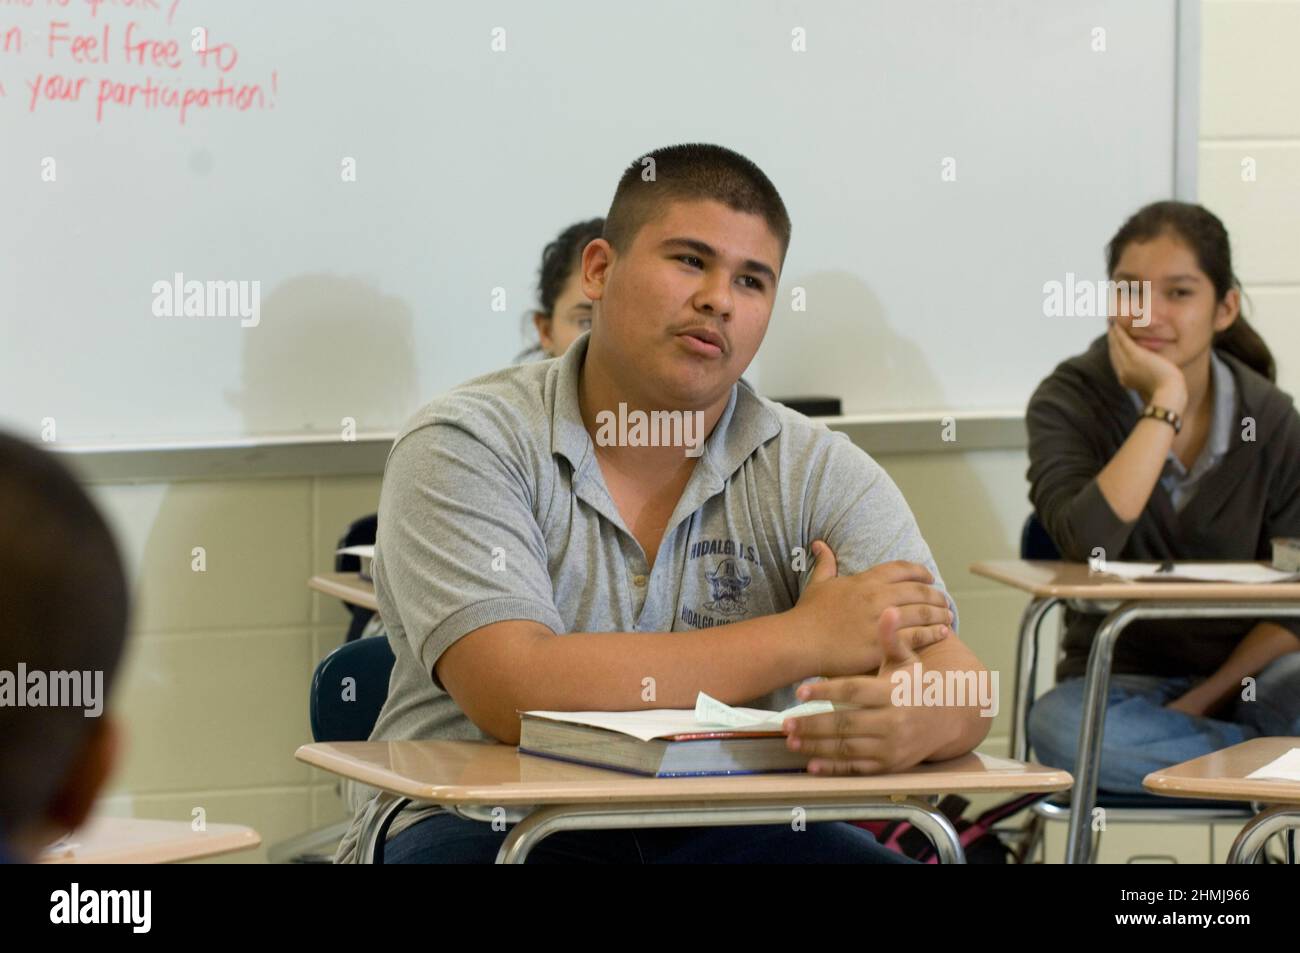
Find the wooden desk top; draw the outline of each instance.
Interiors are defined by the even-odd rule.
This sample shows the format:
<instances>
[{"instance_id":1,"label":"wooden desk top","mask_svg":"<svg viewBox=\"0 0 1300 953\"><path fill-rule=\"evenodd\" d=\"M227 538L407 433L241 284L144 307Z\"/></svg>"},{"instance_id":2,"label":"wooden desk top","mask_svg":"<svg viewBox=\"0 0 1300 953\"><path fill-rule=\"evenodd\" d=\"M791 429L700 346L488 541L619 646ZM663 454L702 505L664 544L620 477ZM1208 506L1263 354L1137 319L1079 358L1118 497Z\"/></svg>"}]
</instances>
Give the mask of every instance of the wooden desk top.
<instances>
[{"instance_id":1,"label":"wooden desk top","mask_svg":"<svg viewBox=\"0 0 1300 953\"><path fill-rule=\"evenodd\" d=\"M192 830L190 821L172 821L128 818L98 817L69 836L70 848L57 853L46 853L39 858L39 863L58 864L115 864L122 863L151 864L181 861L255 848L261 843L260 835L253 829L239 825L209 824L204 832Z\"/></svg>"},{"instance_id":2,"label":"wooden desk top","mask_svg":"<svg viewBox=\"0 0 1300 953\"><path fill-rule=\"evenodd\" d=\"M969 567L972 573L1028 592L1036 597L1100 600L1237 600L1241 601L1300 600L1300 582L1251 585L1230 583L1176 582L1130 582L1116 577L1091 572L1087 564L1058 561L1001 560L976 562Z\"/></svg>"},{"instance_id":3,"label":"wooden desk top","mask_svg":"<svg viewBox=\"0 0 1300 953\"><path fill-rule=\"evenodd\" d=\"M373 582L361 579L357 572L329 573L315 575L308 580L307 587L341 599L352 604L378 611Z\"/></svg>"},{"instance_id":4,"label":"wooden desk top","mask_svg":"<svg viewBox=\"0 0 1300 953\"><path fill-rule=\"evenodd\" d=\"M806 774L778 774L681 778L648 778L519 753L515 747L488 742L396 741L306 744L297 750L296 758L317 767L419 801L442 804L502 806L519 805L607 803L765 801L787 802L793 797L809 803L839 800L847 796L898 796L974 792L1062 791L1073 784L1069 772L972 754L948 761L924 765L903 774L877 776L825 777Z\"/></svg>"},{"instance_id":5,"label":"wooden desk top","mask_svg":"<svg viewBox=\"0 0 1300 953\"><path fill-rule=\"evenodd\" d=\"M1245 776L1271 762L1293 748L1300 748L1300 737L1268 737L1253 739L1213 753L1149 774L1143 781L1144 787L1156 794L1178 797L1258 801L1270 804L1300 803L1300 781L1247 779Z\"/></svg>"}]
</instances>

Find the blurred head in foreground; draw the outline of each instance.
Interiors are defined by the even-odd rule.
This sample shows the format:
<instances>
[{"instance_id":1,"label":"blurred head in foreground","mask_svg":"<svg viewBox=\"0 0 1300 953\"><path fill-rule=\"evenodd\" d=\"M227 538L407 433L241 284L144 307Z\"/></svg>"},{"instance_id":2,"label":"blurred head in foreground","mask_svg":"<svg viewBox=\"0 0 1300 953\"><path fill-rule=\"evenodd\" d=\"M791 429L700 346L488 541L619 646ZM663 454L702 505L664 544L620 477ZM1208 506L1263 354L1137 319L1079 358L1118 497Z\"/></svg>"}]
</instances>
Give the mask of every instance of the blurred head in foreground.
<instances>
[{"instance_id":1,"label":"blurred head in foreground","mask_svg":"<svg viewBox=\"0 0 1300 953\"><path fill-rule=\"evenodd\" d=\"M117 730L105 712L106 695L121 658L127 628L128 594L121 559L106 523L75 479L52 454L0 432L0 855L10 860L31 860L43 845L84 822L116 759Z\"/></svg>"}]
</instances>

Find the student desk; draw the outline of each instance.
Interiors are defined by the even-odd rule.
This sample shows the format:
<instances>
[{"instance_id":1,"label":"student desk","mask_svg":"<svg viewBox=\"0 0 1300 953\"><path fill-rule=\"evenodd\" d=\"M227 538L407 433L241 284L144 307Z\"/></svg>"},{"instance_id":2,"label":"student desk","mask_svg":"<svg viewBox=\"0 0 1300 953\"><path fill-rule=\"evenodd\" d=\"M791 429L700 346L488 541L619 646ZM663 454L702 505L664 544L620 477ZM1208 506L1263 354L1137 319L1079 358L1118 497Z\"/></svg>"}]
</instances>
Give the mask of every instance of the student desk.
<instances>
[{"instance_id":1,"label":"student desk","mask_svg":"<svg viewBox=\"0 0 1300 953\"><path fill-rule=\"evenodd\" d=\"M1033 597L1022 618L1016 670L1012 733L1013 756L1024 761L1028 746L1021 707L1030 697L1037 629L1046 613L1061 601L1076 599L1117 602L1101 623L1091 647L1085 678L1085 701L1072 795L1066 863L1089 863L1092 846L1088 823L1095 805L1107 687L1111 673L1114 645L1125 628L1135 620L1189 617L1240 618L1300 617L1300 583L1248 585L1227 583L1174 582L1136 583L1092 572L1085 562L1007 560L974 563L970 572L1025 591Z\"/></svg>"},{"instance_id":2,"label":"student desk","mask_svg":"<svg viewBox=\"0 0 1300 953\"><path fill-rule=\"evenodd\" d=\"M1228 858L1228 863L1253 863L1258 852L1272 835L1280 831L1300 828L1300 781L1250 779L1246 776L1300 745L1300 737L1269 737L1252 739L1225 749L1150 774L1142 781L1145 788L1157 794L1175 797L1203 798L1258 802L1269 806L1244 826L1232 845Z\"/></svg>"},{"instance_id":3,"label":"student desk","mask_svg":"<svg viewBox=\"0 0 1300 953\"><path fill-rule=\"evenodd\" d=\"M357 572L334 572L315 575L308 580L308 587L360 607L378 611L373 582L362 579Z\"/></svg>"},{"instance_id":4,"label":"student desk","mask_svg":"<svg viewBox=\"0 0 1300 953\"><path fill-rule=\"evenodd\" d=\"M208 824L206 831L193 831L190 821L176 821L106 817L93 819L68 837L71 847L41 855L37 862L51 864L151 864L181 861L255 848L262 842L260 836L252 828L227 824Z\"/></svg>"},{"instance_id":5,"label":"student desk","mask_svg":"<svg viewBox=\"0 0 1300 953\"><path fill-rule=\"evenodd\" d=\"M630 828L790 823L798 807L807 822L858 819L906 819L927 834L936 845L941 863L964 863L964 855L955 830L945 817L921 798L952 792L1049 792L1067 789L1072 781L1067 772L970 755L889 776L823 777L799 773L681 778L649 778L524 754L514 747L490 742L396 741L305 744L295 756L310 765L380 789L380 808L359 839L359 857L373 858L395 814L410 802L435 803L462 817L478 821L517 820L497 855L497 863L522 863L538 842L556 831Z\"/></svg>"}]
</instances>

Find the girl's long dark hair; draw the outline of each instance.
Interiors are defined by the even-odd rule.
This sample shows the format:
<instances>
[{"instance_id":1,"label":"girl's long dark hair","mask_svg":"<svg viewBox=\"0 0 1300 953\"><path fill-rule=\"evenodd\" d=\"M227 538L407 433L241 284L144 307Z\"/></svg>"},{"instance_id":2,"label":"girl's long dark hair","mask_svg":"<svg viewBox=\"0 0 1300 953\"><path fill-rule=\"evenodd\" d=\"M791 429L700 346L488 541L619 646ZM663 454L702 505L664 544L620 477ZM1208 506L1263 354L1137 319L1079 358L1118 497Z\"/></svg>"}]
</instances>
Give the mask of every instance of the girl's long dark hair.
<instances>
[{"instance_id":1,"label":"girl's long dark hair","mask_svg":"<svg viewBox=\"0 0 1300 953\"><path fill-rule=\"evenodd\" d=\"M1231 289L1240 291L1241 285L1233 271L1228 233L1221 220L1201 205L1176 201L1161 201L1143 207L1125 222L1106 246L1107 273L1112 276L1124 251L1130 243L1148 241L1170 231L1196 254L1200 268L1210 280L1220 302ZM1229 328L1215 335L1212 346L1231 354L1271 381L1276 381L1276 362L1266 343L1245 318L1243 297L1243 311Z\"/></svg>"}]
</instances>

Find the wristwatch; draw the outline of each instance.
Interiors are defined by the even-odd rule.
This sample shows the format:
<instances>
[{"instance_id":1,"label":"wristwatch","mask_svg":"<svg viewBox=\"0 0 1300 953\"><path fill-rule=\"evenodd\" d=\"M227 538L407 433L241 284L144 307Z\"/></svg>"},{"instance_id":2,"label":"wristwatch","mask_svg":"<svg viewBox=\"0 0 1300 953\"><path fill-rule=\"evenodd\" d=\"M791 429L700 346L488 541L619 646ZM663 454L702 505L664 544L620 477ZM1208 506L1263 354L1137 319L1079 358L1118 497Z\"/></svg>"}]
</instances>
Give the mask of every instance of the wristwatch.
<instances>
[{"instance_id":1,"label":"wristwatch","mask_svg":"<svg viewBox=\"0 0 1300 953\"><path fill-rule=\"evenodd\" d=\"M1182 423L1181 416L1175 411L1152 404L1148 404L1141 413L1139 419L1146 418L1152 418L1171 424L1176 434L1181 432Z\"/></svg>"}]
</instances>

